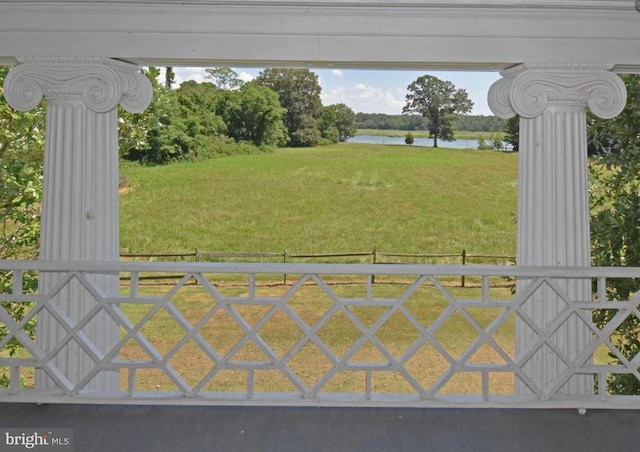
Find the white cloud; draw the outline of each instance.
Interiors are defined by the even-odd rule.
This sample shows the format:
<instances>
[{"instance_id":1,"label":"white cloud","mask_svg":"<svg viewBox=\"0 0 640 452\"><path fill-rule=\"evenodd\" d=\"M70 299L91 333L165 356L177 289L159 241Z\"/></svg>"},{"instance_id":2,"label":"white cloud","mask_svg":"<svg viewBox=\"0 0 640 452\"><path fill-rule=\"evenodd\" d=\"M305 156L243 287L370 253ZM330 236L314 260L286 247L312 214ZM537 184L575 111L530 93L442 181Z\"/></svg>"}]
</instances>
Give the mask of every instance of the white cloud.
<instances>
[{"instance_id":1,"label":"white cloud","mask_svg":"<svg viewBox=\"0 0 640 452\"><path fill-rule=\"evenodd\" d=\"M348 104L355 112L376 113L399 114L402 110L405 104L404 97L404 91L400 89L389 89L367 85L363 83L359 83L355 85L355 89L351 94Z\"/></svg>"},{"instance_id":2,"label":"white cloud","mask_svg":"<svg viewBox=\"0 0 640 452\"><path fill-rule=\"evenodd\" d=\"M178 87L182 83L186 81L192 80L198 83L203 83L206 79L206 75L205 68L197 67L180 67L174 68L175 76L175 87Z\"/></svg>"},{"instance_id":3,"label":"white cloud","mask_svg":"<svg viewBox=\"0 0 640 452\"><path fill-rule=\"evenodd\" d=\"M405 92L401 89L390 89L378 87L362 83L358 83L350 87L336 86L329 90L322 92L321 97L323 105L330 105L339 103L343 103L350 107L354 112L400 114L405 104L404 98Z\"/></svg>"},{"instance_id":4,"label":"white cloud","mask_svg":"<svg viewBox=\"0 0 640 452\"><path fill-rule=\"evenodd\" d=\"M331 70L331 73L336 76L341 77L344 75L342 71L338 69L335 69Z\"/></svg>"},{"instance_id":5,"label":"white cloud","mask_svg":"<svg viewBox=\"0 0 640 452\"><path fill-rule=\"evenodd\" d=\"M174 67L175 77L175 82L174 87L178 87L183 82L192 80L198 83L201 83L207 81L211 81L206 78L207 74L205 70L207 68L197 67ZM240 71L238 74L238 78L244 82L248 82L256 78L248 72L244 71ZM164 81L164 73L165 69L161 67L161 81Z\"/></svg>"},{"instance_id":6,"label":"white cloud","mask_svg":"<svg viewBox=\"0 0 640 452\"><path fill-rule=\"evenodd\" d=\"M346 90L343 86L339 86L334 88L327 92L322 92L320 96L322 101L323 105L330 105L340 103L345 103L345 99L347 96Z\"/></svg>"},{"instance_id":7,"label":"white cloud","mask_svg":"<svg viewBox=\"0 0 640 452\"><path fill-rule=\"evenodd\" d=\"M238 73L238 78L244 82L249 82L253 80L254 78L252 75L244 71L240 71L242 72Z\"/></svg>"}]
</instances>

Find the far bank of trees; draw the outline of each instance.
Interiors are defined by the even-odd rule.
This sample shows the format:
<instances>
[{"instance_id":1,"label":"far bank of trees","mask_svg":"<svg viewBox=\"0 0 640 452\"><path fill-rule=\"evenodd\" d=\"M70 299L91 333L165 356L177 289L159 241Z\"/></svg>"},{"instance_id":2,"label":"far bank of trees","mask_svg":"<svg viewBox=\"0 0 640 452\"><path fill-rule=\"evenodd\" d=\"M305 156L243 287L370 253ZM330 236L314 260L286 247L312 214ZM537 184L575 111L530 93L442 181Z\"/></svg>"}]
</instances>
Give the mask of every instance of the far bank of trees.
<instances>
[{"instance_id":1,"label":"far bank of trees","mask_svg":"<svg viewBox=\"0 0 640 452\"><path fill-rule=\"evenodd\" d=\"M411 131L428 130L429 121L425 117L414 115L392 115L377 113L356 113L357 129L364 129L387 130L398 130ZM477 115L459 115L452 119L452 126L453 130L480 132L500 132L504 130L506 121L495 116Z\"/></svg>"},{"instance_id":2,"label":"far bank of trees","mask_svg":"<svg viewBox=\"0 0 640 452\"><path fill-rule=\"evenodd\" d=\"M152 164L159 164L181 160L196 160L229 155L266 152L281 146L310 147L344 141L356 134L357 129L397 129L407 131L429 131L434 138L452 139L454 130L498 132L504 128L504 121L492 116L469 116L463 114L469 111L471 104L463 90L457 90L450 83L428 76L421 77L409 87L406 112L415 114L396 115L355 113L344 103L325 106L321 102L318 76L307 69L264 69L253 81L243 82L236 72L227 67L206 69L207 81L200 83L191 80L175 87L173 68L167 68L164 79L160 80L161 70L152 66L145 72L153 85L154 101L144 113L135 115L120 111L120 154L123 159Z\"/></svg>"},{"instance_id":3,"label":"far bank of trees","mask_svg":"<svg viewBox=\"0 0 640 452\"><path fill-rule=\"evenodd\" d=\"M355 113L344 104L323 106L320 99L320 86L316 75L307 69L264 69L254 81L244 83L231 68L216 68L207 70L209 80L202 83L191 81L183 83L176 89L172 89L172 77L165 77L164 84L159 83L160 69L152 67L145 72L154 87L154 102L143 114L134 115L120 111L120 154L125 159L155 164L187 159L194 160L226 155L264 152L278 146L314 146L344 141L356 133Z\"/></svg>"}]
</instances>

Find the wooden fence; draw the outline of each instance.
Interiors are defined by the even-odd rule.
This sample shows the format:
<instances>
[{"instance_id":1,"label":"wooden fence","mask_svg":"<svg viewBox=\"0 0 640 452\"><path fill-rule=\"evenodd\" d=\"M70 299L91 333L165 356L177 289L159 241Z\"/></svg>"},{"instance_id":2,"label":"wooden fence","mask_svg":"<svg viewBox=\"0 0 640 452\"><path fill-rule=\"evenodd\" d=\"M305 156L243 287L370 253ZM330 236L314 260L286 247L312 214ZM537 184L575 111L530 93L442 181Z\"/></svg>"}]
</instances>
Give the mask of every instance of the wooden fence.
<instances>
[{"instance_id":1,"label":"wooden fence","mask_svg":"<svg viewBox=\"0 0 640 452\"><path fill-rule=\"evenodd\" d=\"M503 255L473 254L464 249L459 253L430 254L410 253L393 253L381 252L376 250L360 252L328 253L314 253L310 254L290 253L285 250L281 252L204 252L195 248L194 252L184 253L159 253L135 254L129 253L121 254L121 258L128 260L158 260L206 262L245 261L265 260L269 262L289 263L298 260L307 260L315 263L358 258L359 263L380 264L413 264L418 263L443 264L459 264L464 265L473 264L500 263L515 265L515 256ZM465 288L465 276L461 275L461 286ZM286 285L287 275L284 274L284 281Z\"/></svg>"}]
</instances>

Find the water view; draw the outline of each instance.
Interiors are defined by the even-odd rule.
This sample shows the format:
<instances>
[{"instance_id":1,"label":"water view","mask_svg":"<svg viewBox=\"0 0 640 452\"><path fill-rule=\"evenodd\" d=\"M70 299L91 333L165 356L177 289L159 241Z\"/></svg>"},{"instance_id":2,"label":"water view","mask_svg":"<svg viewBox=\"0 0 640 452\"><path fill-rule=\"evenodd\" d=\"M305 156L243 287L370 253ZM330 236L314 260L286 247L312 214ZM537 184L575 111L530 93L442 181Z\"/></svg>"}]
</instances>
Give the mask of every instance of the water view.
<instances>
[{"instance_id":1,"label":"water view","mask_svg":"<svg viewBox=\"0 0 640 452\"><path fill-rule=\"evenodd\" d=\"M348 139L348 142L356 143L375 144L398 145L406 145L404 137L377 136L375 135L359 135ZM478 140L472 139L458 139L450 142L439 140L439 146L444 147L462 149L478 149ZM433 138L414 138L414 146L433 147ZM505 149L510 149L508 144L504 142Z\"/></svg>"}]
</instances>

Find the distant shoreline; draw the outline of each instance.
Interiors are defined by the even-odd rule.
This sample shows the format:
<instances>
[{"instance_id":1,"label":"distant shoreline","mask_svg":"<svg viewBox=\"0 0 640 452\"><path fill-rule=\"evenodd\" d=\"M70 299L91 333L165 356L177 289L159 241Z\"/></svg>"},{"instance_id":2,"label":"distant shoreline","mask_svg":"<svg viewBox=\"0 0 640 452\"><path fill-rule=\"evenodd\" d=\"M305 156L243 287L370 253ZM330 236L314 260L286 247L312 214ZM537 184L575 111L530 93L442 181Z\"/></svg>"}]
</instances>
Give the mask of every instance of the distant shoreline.
<instances>
[{"instance_id":1,"label":"distant shoreline","mask_svg":"<svg viewBox=\"0 0 640 452\"><path fill-rule=\"evenodd\" d=\"M395 137L405 137L409 132L416 138L430 138L428 131L421 130L415 131L397 130L385 129L387 130L377 129L358 129L355 136L364 135ZM454 137L457 139L470 139L477 140L481 139L488 140L492 140L499 136L505 135L501 131L493 132L467 131L454 131Z\"/></svg>"}]
</instances>

